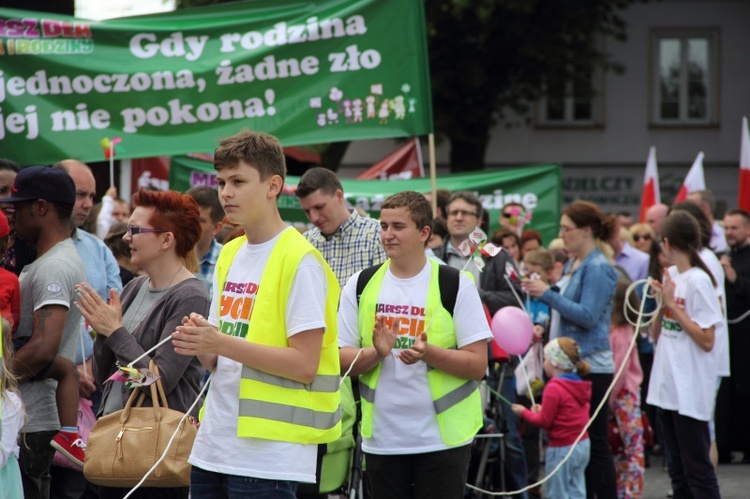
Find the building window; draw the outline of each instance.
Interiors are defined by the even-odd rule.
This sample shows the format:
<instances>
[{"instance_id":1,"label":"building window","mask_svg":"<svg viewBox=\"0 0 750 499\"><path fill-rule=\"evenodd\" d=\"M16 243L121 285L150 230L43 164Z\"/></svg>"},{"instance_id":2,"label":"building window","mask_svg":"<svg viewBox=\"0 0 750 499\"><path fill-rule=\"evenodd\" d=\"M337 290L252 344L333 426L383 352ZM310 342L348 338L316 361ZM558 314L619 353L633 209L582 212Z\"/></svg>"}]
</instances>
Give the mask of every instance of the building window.
<instances>
[{"instance_id":1,"label":"building window","mask_svg":"<svg viewBox=\"0 0 750 499\"><path fill-rule=\"evenodd\" d=\"M652 55L654 80L652 90L652 123L662 125L699 125L718 123L718 87L717 83L718 67L718 30L654 30L652 37Z\"/></svg>"},{"instance_id":2,"label":"building window","mask_svg":"<svg viewBox=\"0 0 750 499\"><path fill-rule=\"evenodd\" d=\"M575 82L569 82L548 88L547 95L540 100L537 106L537 118L536 123L540 126L563 126L567 127L586 126L593 126L601 123L601 86L594 83L600 81L598 70L587 83Z\"/></svg>"}]
</instances>

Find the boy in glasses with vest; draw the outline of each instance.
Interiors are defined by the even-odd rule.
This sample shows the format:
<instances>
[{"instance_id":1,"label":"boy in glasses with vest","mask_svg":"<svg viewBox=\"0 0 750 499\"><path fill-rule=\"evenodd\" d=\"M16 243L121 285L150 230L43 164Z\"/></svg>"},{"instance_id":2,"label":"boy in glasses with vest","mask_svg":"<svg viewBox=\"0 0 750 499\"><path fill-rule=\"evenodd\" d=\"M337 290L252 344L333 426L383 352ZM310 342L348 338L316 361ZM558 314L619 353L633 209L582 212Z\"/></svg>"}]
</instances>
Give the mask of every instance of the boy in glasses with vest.
<instances>
[{"instance_id":1,"label":"boy in glasses with vest","mask_svg":"<svg viewBox=\"0 0 750 499\"><path fill-rule=\"evenodd\" d=\"M431 207L422 194L409 191L390 196L381 207L381 238L388 260L373 272L369 269L352 276L343 290L339 314L339 339L342 373L353 364L351 375L359 375L362 410L362 436L371 491L374 498L462 498L470 459L470 443L482 424L482 410L477 381L484 377L487 367L487 340L492 338L476 287L469 276L426 258L424 250L431 231L432 217ZM445 309L446 297L442 297L445 270L458 278L457 290L453 289L453 312ZM365 272L371 275L364 287L359 279Z\"/></svg>"},{"instance_id":2,"label":"boy in glasses with vest","mask_svg":"<svg viewBox=\"0 0 750 499\"><path fill-rule=\"evenodd\" d=\"M339 392L340 371L336 330L336 310L339 292L338 282L318 251L295 229L287 226L281 219L276 203L284 182L286 167L280 142L268 134L245 131L221 141L213 156L220 200L229 222L242 226L247 235L225 244L215 266L212 308L208 320L193 313L174 334L175 351L185 355L197 355L205 367L214 373L202 415L201 425L191 453L191 498L212 497L294 498L298 482L314 482L318 444L335 441L341 432Z\"/></svg>"}]
</instances>

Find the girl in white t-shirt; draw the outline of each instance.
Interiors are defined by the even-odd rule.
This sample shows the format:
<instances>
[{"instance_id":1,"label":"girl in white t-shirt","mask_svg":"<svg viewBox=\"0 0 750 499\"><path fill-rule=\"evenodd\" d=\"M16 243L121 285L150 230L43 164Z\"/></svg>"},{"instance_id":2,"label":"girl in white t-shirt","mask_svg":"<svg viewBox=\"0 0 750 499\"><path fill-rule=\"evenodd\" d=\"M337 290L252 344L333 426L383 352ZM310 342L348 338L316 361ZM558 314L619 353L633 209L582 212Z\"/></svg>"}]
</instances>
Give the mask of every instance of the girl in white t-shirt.
<instances>
[{"instance_id":1,"label":"girl in white t-shirt","mask_svg":"<svg viewBox=\"0 0 750 499\"><path fill-rule=\"evenodd\" d=\"M23 497L20 468L18 463L19 449L17 442L19 434L24 424L25 416L23 405L17 391L17 381L10 370L12 352L10 334L11 328L6 320L2 319L0 335L0 348L2 348L2 359L0 359L0 372L2 376L0 380L0 499L11 499Z\"/></svg>"},{"instance_id":2,"label":"girl in white t-shirt","mask_svg":"<svg viewBox=\"0 0 750 499\"><path fill-rule=\"evenodd\" d=\"M694 217L683 211L672 212L664 221L661 228L663 239L662 249L674 265L665 273L663 285L655 284L662 290L663 306L654 327L654 336L657 343L647 402L660 408L659 415L662 424L664 441L670 451L671 459L668 468L675 497L720 498L719 489L714 469L709 458L710 441L708 423L713 411L715 387L718 370L717 356L712 353L715 342L715 328L723 319L712 276L697 252L700 247L700 228Z\"/></svg>"}]
</instances>

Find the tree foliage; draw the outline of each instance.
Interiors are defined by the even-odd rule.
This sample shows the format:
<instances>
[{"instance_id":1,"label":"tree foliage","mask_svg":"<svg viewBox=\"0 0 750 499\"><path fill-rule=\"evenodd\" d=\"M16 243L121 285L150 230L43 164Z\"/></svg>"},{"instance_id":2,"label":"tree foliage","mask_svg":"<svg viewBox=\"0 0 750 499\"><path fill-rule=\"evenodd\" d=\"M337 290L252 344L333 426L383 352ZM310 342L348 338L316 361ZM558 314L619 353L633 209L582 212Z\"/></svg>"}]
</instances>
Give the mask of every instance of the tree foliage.
<instances>
[{"instance_id":1,"label":"tree foliage","mask_svg":"<svg viewBox=\"0 0 750 499\"><path fill-rule=\"evenodd\" d=\"M602 41L607 38L625 40L626 24L619 13L638 0L426 0L426 5L435 123L436 131L449 140L451 145L450 160L453 171L463 171L482 168L490 130L506 111L526 112L530 104L544 95L546 88L554 88L569 82L588 88L594 68L622 70L605 51Z\"/></svg>"}]
</instances>

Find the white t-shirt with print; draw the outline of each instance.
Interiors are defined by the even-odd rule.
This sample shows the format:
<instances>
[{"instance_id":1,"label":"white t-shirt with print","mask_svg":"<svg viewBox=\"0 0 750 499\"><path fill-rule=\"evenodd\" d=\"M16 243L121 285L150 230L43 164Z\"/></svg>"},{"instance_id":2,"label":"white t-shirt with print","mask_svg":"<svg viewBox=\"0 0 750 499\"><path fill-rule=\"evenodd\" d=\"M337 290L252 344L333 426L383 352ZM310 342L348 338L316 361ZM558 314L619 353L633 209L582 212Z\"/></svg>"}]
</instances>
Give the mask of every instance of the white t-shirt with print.
<instances>
[{"instance_id":1,"label":"white t-shirt with print","mask_svg":"<svg viewBox=\"0 0 750 499\"><path fill-rule=\"evenodd\" d=\"M399 319L400 328L396 345L389 356L383 360L375 396L373 414L372 438L364 438L363 450L368 453L384 455L415 454L443 450L449 448L441 438L427 378L427 365L421 361L409 366L397 358L401 351L410 347L425 328L424 311L431 274L431 265L429 260L420 273L409 279L397 279L388 268L385 274L378 300L378 316ZM454 312L454 330L458 348L492 337L476 286L466 275L461 274ZM339 346L361 348L361 338L358 328L358 307L356 296L357 273L350 278L342 292L338 321ZM429 340L429 323L426 332Z\"/></svg>"},{"instance_id":2,"label":"white t-shirt with print","mask_svg":"<svg viewBox=\"0 0 750 499\"><path fill-rule=\"evenodd\" d=\"M242 367L241 363L219 356L217 365L208 393L205 411L189 460L191 464L212 472L266 479L302 482L315 482L317 446L252 438L241 438L237 436L239 405L239 389ZM218 327L218 303L222 304L222 323L226 333L245 337L259 283L271 252L278 239L278 234L274 239L258 245L244 244L236 254L228 275L223 291L219 292L215 275L209 323ZM298 266L286 306L287 338L303 331L325 327L326 278L322 266L313 255L306 255ZM242 306L231 306L238 300L243 300Z\"/></svg>"},{"instance_id":3,"label":"white t-shirt with print","mask_svg":"<svg viewBox=\"0 0 750 499\"><path fill-rule=\"evenodd\" d=\"M721 377L730 377L730 371L729 347L725 286L725 274L722 266L715 254L709 248L703 248L699 255L710 271L716 283L715 291L719 299L723 319L721 323L716 325L715 330L715 342L713 350L717 358L717 363L718 375Z\"/></svg>"},{"instance_id":4,"label":"white t-shirt with print","mask_svg":"<svg viewBox=\"0 0 750 499\"><path fill-rule=\"evenodd\" d=\"M715 352L706 352L687 334L676 320L665 310L661 331L655 351L655 356L648 391L648 403L698 420L709 421L713 412L718 367ZM675 285L675 298L678 304L700 328L705 329L720 324L723 319L716 293L709 277L703 270L694 267L680 274L675 266L667 269Z\"/></svg>"}]
</instances>

